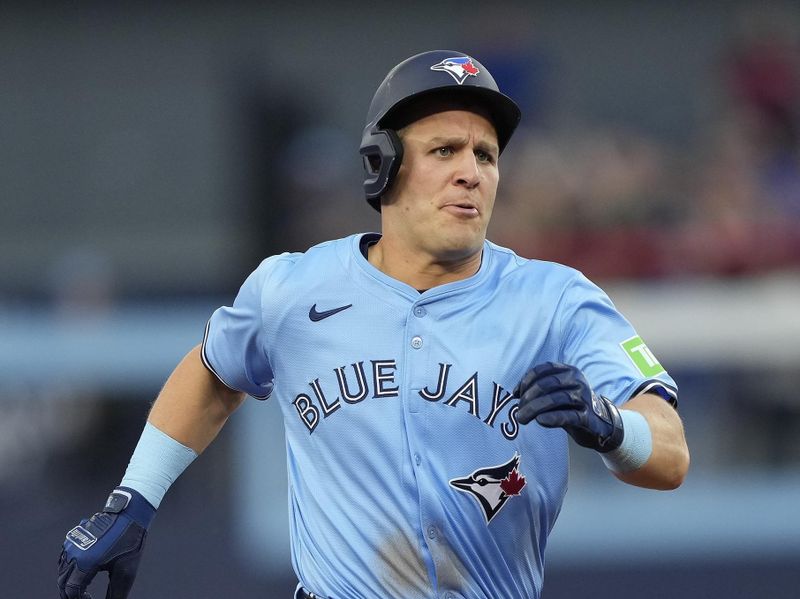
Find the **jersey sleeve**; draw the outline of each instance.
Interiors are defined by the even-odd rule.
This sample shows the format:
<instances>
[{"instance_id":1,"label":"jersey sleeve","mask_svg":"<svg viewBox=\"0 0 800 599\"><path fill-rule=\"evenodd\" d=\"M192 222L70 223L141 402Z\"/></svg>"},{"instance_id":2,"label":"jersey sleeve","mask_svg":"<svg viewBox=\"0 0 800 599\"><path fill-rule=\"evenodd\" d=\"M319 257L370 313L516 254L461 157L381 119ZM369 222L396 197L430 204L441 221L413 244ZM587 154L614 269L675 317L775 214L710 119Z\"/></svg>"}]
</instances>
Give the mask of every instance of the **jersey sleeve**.
<instances>
[{"instance_id":1,"label":"jersey sleeve","mask_svg":"<svg viewBox=\"0 0 800 599\"><path fill-rule=\"evenodd\" d=\"M582 275L578 275L565 293L562 304L561 324L563 341L561 349L562 361L580 368L595 391L620 405L638 394L645 392L655 392L677 407L677 388L676 384L636 332L631 324L616 308L606 293Z\"/></svg>"},{"instance_id":2,"label":"jersey sleeve","mask_svg":"<svg viewBox=\"0 0 800 599\"><path fill-rule=\"evenodd\" d=\"M244 282L232 306L222 306L213 313L207 324L202 346L202 359L205 365L223 383L229 388L244 392L257 399L267 399L273 390L273 373L268 359L267 348L263 323L264 315L262 299L271 264L268 258Z\"/></svg>"}]
</instances>

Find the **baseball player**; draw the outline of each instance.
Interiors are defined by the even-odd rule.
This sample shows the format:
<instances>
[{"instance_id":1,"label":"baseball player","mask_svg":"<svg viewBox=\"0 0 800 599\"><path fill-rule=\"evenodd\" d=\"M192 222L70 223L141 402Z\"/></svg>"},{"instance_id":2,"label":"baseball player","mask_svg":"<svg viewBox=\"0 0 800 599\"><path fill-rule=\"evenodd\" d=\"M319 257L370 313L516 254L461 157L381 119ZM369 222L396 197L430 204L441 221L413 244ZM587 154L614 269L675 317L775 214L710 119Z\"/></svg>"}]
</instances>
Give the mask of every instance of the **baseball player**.
<instances>
[{"instance_id":1,"label":"baseball player","mask_svg":"<svg viewBox=\"0 0 800 599\"><path fill-rule=\"evenodd\" d=\"M381 233L358 234L318 245L305 252L270 256L246 279L233 304L213 312L201 343L178 364L156 401L120 486L111 493L104 509L68 532L60 559L58 582L61 599L83 598L86 586L100 569L110 571L109 598L127 598L150 524L168 487L215 436L246 396L279 402L286 429L292 561L299 582L295 598L362 599L491 599L538 598L542 591L545 547L567 489L569 437L599 457L619 480L638 486L669 490L681 484L690 460L676 406L676 385L636 332L599 288L570 267L523 258L485 239L499 179L498 161L521 117L517 105L500 91L485 66L461 52L431 51L408 58L390 71L373 97L361 143L367 201L381 213Z\"/></svg>"}]
</instances>

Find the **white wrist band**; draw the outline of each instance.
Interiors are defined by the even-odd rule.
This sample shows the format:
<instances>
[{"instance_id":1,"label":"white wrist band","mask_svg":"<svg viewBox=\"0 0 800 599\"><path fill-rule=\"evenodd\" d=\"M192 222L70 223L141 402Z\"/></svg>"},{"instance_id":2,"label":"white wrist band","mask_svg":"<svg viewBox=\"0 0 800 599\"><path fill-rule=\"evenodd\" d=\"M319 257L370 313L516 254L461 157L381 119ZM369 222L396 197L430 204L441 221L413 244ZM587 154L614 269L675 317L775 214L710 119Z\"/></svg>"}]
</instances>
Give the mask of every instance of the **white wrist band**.
<instances>
[{"instance_id":1,"label":"white wrist band","mask_svg":"<svg viewBox=\"0 0 800 599\"><path fill-rule=\"evenodd\" d=\"M625 473L637 470L647 462L652 452L652 434L648 422L642 414L636 411L621 409L619 411L623 422L624 434L622 444L616 449L601 455L607 468L616 473Z\"/></svg>"},{"instance_id":2,"label":"white wrist band","mask_svg":"<svg viewBox=\"0 0 800 599\"><path fill-rule=\"evenodd\" d=\"M157 509L170 486L197 456L196 452L180 443L151 424L147 422L120 485L135 489Z\"/></svg>"}]
</instances>

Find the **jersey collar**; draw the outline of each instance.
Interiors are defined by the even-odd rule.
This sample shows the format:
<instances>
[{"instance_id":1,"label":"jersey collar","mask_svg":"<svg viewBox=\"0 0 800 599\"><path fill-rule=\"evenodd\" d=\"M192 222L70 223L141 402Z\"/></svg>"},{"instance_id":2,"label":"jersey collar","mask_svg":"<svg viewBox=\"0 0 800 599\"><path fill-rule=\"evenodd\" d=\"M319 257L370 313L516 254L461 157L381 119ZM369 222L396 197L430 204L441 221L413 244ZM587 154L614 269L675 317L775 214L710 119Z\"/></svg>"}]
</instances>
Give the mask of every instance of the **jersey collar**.
<instances>
[{"instance_id":1,"label":"jersey collar","mask_svg":"<svg viewBox=\"0 0 800 599\"><path fill-rule=\"evenodd\" d=\"M354 262L362 271L366 275L380 284L390 287L415 301L420 298L433 298L460 292L479 285L487 278L491 266L492 254L489 242L485 240L482 255L481 265L476 273L467 278L431 288L421 293L413 287L387 275L371 264L365 256L366 248L380 239L381 235L377 233L372 232L352 235L350 239L350 249Z\"/></svg>"}]
</instances>

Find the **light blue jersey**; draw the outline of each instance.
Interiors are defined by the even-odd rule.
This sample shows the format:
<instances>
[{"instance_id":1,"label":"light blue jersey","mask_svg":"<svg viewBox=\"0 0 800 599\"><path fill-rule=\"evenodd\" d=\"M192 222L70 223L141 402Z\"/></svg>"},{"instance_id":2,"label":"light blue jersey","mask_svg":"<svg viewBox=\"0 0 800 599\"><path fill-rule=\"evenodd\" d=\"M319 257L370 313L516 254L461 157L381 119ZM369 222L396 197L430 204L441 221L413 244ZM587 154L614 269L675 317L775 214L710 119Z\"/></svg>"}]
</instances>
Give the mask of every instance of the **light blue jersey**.
<instances>
[{"instance_id":1,"label":"light blue jersey","mask_svg":"<svg viewBox=\"0 0 800 599\"><path fill-rule=\"evenodd\" d=\"M518 424L512 390L531 367L550 360L580 367L595 391L620 405L649 386L674 396L676 386L604 293L575 270L557 264L521 258L509 250L486 241L479 271L469 278L420 292L380 272L366 260L360 248L362 234L317 245L304 253L283 254L266 259L244 283L232 307L220 307L210 318L203 347L204 362L228 387L280 403L287 436L292 562L304 588L330 599L537 598L542 590L545 544L558 515L568 482L568 436L565 430Z\"/></svg>"}]
</instances>

